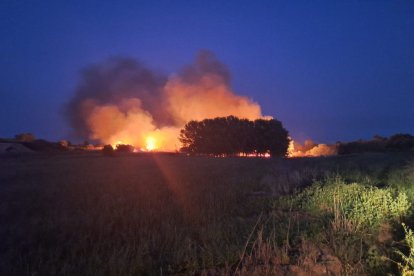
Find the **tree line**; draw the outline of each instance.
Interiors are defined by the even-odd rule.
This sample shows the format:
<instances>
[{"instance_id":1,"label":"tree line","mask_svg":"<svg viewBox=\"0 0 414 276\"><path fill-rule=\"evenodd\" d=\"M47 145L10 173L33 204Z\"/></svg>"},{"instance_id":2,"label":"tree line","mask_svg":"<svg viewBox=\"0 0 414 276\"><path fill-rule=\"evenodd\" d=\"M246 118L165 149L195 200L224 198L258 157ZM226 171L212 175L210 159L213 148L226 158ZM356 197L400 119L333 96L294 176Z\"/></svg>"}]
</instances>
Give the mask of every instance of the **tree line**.
<instances>
[{"instance_id":1,"label":"tree line","mask_svg":"<svg viewBox=\"0 0 414 276\"><path fill-rule=\"evenodd\" d=\"M187 123L180 133L179 139L182 144L181 152L193 154L223 155L228 156L241 154L246 155L254 154L259 155L269 154L272 156L286 156L290 140L288 135L288 131L284 128L281 122L275 119L258 119L253 121L246 119L241 119L234 116L221 117L199 121L191 121Z\"/></svg>"},{"instance_id":2,"label":"tree line","mask_svg":"<svg viewBox=\"0 0 414 276\"><path fill-rule=\"evenodd\" d=\"M341 142L337 142L338 154L348 154L368 152L378 152L401 151L407 151L414 150L414 136L407 134L401 134L396 134L388 138L377 135L373 137L373 139L366 141L362 140L345 143Z\"/></svg>"}]
</instances>

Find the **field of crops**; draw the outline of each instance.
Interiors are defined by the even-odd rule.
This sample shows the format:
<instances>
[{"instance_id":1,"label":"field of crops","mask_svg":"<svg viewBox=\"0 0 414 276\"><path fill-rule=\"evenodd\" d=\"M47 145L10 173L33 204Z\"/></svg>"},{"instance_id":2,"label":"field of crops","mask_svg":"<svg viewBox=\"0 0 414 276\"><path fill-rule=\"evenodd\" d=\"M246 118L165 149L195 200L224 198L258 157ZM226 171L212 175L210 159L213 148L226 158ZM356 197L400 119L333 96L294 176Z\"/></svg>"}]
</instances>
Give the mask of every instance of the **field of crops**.
<instances>
[{"instance_id":1,"label":"field of crops","mask_svg":"<svg viewBox=\"0 0 414 276\"><path fill-rule=\"evenodd\" d=\"M383 274L411 269L409 251L404 240L403 221L409 227L413 226L411 203L414 197L414 153L366 154L319 158L281 159L191 157L161 154L120 154L110 157L97 154L69 154L13 156L0 157L0 275L90 275L191 274L226 275L326 273ZM402 254L409 257L405 262Z\"/></svg>"}]
</instances>

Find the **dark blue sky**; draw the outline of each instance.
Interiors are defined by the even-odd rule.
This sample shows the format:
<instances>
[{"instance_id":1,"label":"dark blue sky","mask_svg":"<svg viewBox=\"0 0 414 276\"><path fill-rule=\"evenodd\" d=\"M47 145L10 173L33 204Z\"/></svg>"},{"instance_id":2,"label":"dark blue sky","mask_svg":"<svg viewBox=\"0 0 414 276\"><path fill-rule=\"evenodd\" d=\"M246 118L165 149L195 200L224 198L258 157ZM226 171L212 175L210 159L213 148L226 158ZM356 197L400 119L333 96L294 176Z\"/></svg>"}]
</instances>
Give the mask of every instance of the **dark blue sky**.
<instances>
[{"instance_id":1,"label":"dark blue sky","mask_svg":"<svg viewBox=\"0 0 414 276\"><path fill-rule=\"evenodd\" d=\"M111 56L130 56L138 58L151 67L170 74L192 61L199 49L210 49L231 69L233 87L240 94L246 95L261 104L264 114L274 116L281 120L294 138L301 140L311 138L318 142L336 142L371 137L376 134L387 136L399 132L414 133L414 1L26 1L4 0L0 2L0 137L10 137L19 132L33 132L36 136L53 140L67 137L69 129L61 113L62 107L71 97L79 79L79 70L91 63L102 61Z\"/></svg>"}]
</instances>

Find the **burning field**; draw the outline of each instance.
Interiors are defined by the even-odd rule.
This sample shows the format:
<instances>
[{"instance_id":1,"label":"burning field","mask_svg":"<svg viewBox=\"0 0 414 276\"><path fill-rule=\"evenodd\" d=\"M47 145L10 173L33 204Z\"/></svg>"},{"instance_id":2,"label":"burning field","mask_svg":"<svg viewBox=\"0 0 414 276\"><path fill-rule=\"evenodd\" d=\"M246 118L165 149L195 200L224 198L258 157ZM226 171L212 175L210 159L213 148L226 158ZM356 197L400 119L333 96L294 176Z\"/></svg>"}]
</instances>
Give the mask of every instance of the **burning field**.
<instances>
[{"instance_id":1,"label":"burning field","mask_svg":"<svg viewBox=\"0 0 414 276\"><path fill-rule=\"evenodd\" d=\"M147 68L136 60L128 59L111 59L104 63L91 66L83 72L82 79L75 96L66 108L69 121L77 136L94 140L106 144L129 144L142 151L177 151L180 147L178 139L180 129L190 120L200 120L231 115L252 120L263 117L260 106L247 97L238 95L230 87L230 74L226 67L216 59L212 53L205 51L198 54L194 63L183 68L178 74L167 77Z\"/></svg>"},{"instance_id":2,"label":"burning field","mask_svg":"<svg viewBox=\"0 0 414 276\"><path fill-rule=\"evenodd\" d=\"M199 120L219 117L232 116L251 120L272 118L263 115L260 105L247 97L239 95L230 87L230 71L211 52L202 51L197 56L193 64L185 66L181 71L168 77L146 67L141 63L133 59L112 58L103 63L92 65L83 71L82 78L74 97L67 106L66 111L67 117L76 137L92 140L100 143L113 145L124 144L132 145L136 151L155 151L174 152L179 151L181 146L178 138L181 130L188 121ZM335 154L335 147L326 145L318 145L308 142L302 146L292 141L289 150L289 157L329 155Z\"/></svg>"},{"instance_id":3,"label":"burning field","mask_svg":"<svg viewBox=\"0 0 414 276\"><path fill-rule=\"evenodd\" d=\"M229 71L210 52L201 52L193 64L183 68L178 74L166 77L131 59L113 59L87 68L73 98L66 108L66 114L76 136L107 145L102 148L103 155L88 149L80 152L67 150L67 154L12 155L1 157L8 162L0 162L0 181L8 193L0 193L0 237L3 241L0 252L0 275L40 274L79 275L176 275L358 275L395 273L404 264L405 250L396 258L397 241L404 240L400 222L412 223L412 212L414 168L412 151L394 151L404 145L414 144L414 137L400 135L373 141L344 144L349 152L375 145L380 149L392 149L386 152L362 155L337 155L341 145L318 144L308 139L302 144L291 139L280 122L263 114L259 104L244 96L238 95L231 89ZM203 151L191 144L192 128L203 137L213 133L209 146ZM187 142L187 149L199 153L190 158L183 154L164 154L160 152L184 151ZM232 145L233 152L222 154L222 145ZM288 158L237 158L251 156L256 157L285 156L288 147ZM130 145L138 152L159 152L148 154L122 154L131 151ZM244 152L237 146L252 146ZM268 146L275 141L276 145L271 152ZM110 145L118 145L116 155ZM308 157L331 156L327 158L293 158Z\"/></svg>"}]
</instances>

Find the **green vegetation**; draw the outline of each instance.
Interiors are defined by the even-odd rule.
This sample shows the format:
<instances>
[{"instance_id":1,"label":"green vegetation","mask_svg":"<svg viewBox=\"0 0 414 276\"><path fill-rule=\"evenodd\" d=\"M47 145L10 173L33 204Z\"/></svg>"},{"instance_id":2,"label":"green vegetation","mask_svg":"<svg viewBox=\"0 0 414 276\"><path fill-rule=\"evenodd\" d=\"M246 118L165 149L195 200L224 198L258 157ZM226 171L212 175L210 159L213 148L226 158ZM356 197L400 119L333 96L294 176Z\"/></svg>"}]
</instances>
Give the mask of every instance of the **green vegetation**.
<instances>
[{"instance_id":1,"label":"green vegetation","mask_svg":"<svg viewBox=\"0 0 414 276\"><path fill-rule=\"evenodd\" d=\"M339 216L353 226L356 230L360 228L367 228L372 229L377 227L382 223L403 217L408 213L410 206L407 195L403 192L398 192L394 189L390 188L380 188L353 183L349 184L345 183L340 176L335 178L328 178L323 182L317 181L310 187L306 189L294 199L294 205L302 207L305 210L314 214L324 214L338 219Z\"/></svg>"},{"instance_id":2,"label":"green vegetation","mask_svg":"<svg viewBox=\"0 0 414 276\"><path fill-rule=\"evenodd\" d=\"M404 229L405 235L405 242L408 247L409 252L406 254L399 250L395 252L401 257L402 261L397 263L401 271L401 274L404 276L414 275L414 235L412 230L410 229L403 223L402 225Z\"/></svg>"},{"instance_id":3,"label":"green vegetation","mask_svg":"<svg viewBox=\"0 0 414 276\"><path fill-rule=\"evenodd\" d=\"M389 187L381 188L354 183L347 184L340 176L335 177L328 177L322 181L317 181L311 186L291 199L291 205L308 214L313 216L308 225L311 231L305 229L298 234L318 245L327 247L327 253L337 257L341 267L341 271L347 274L385 274L393 269L390 262L384 262L384 260L394 258L393 253L389 248L393 240L393 226L409 216L411 204L409 199L405 192ZM282 205L285 204L282 198Z\"/></svg>"},{"instance_id":4,"label":"green vegetation","mask_svg":"<svg viewBox=\"0 0 414 276\"><path fill-rule=\"evenodd\" d=\"M179 155L115 153L109 159L100 153L80 154L58 154L2 157L0 161L0 220L0 275L152 275L169 274L234 275L333 274L381 275L412 272L414 240L411 230L413 226L414 165L412 153L366 154L321 158L282 159L186 157Z\"/></svg>"}]
</instances>

